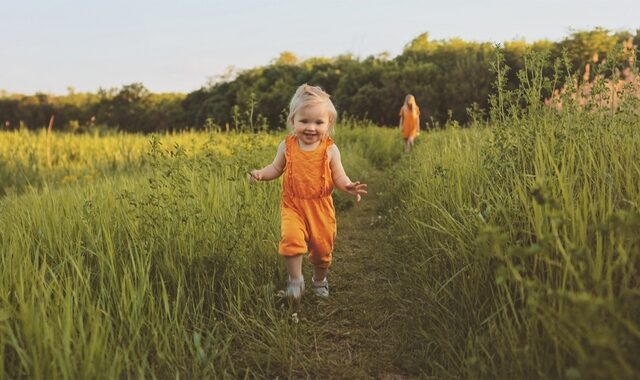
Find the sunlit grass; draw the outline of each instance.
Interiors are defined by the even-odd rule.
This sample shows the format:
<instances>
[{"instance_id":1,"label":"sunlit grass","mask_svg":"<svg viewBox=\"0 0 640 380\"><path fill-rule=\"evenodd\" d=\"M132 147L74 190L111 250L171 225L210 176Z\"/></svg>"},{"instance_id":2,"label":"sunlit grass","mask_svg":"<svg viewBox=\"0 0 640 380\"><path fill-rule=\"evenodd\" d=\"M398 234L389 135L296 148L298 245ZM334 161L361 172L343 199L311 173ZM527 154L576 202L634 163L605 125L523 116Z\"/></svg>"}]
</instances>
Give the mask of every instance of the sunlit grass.
<instances>
[{"instance_id":1,"label":"sunlit grass","mask_svg":"<svg viewBox=\"0 0 640 380\"><path fill-rule=\"evenodd\" d=\"M52 163L48 165L44 133L1 132L0 267L0 374L8 378L314 377L319 369L311 350L323 343L309 326L292 320L289 306L275 297L286 276L278 254L280 185L277 181L250 185L246 180L247 171L271 161L283 135L259 134L190 133L157 136L127 135L102 136L53 134ZM385 181L370 189L384 196L375 224L389 228L388 244L366 243L390 249L370 255L390 283L366 291L385 292L378 309L399 316L396 368L420 376L479 378L631 378L640 371L636 353L640 350L640 234L640 125L636 108L586 111L570 105L559 112L535 104L537 96L523 92L533 104L526 110L505 102L490 127L459 128L455 123L442 130L422 133L410 154L404 154L399 132L349 120L338 126L334 137L351 179L366 181L373 172L382 171ZM341 212L353 206L352 198L336 194L336 206Z\"/></svg>"},{"instance_id":2,"label":"sunlit grass","mask_svg":"<svg viewBox=\"0 0 640 380\"><path fill-rule=\"evenodd\" d=\"M37 189L46 186L85 184L120 174L133 174L145 169L148 165L147 153L149 145L149 135L116 133L103 136L92 134L53 133L48 146L46 130L37 131L19 130L0 132L0 196L7 194L20 194L29 189ZM204 151L224 157L234 154L232 147L243 138L234 134L194 132L185 132L177 134L162 134L157 137L165 146L170 148L178 144L192 154ZM51 158L46 154L49 150Z\"/></svg>"},{"instance_id":3,"label":"sunlit grass","mask_svg":"<svg viewBox=\"0 0 640 380\"><path fill-rule=\"evenodd\" d=\"M400 162L389 181L393 185L388 198L395 239L399 248L391 260L399 263L398 304L406 303L404 365L416 372L442 377L559 378L566 377L627 378L637 376L639 369L636 352L640 349L639 237L640 219L640 133L638 115L634 108L612 113L606 109L585 111L569 107L560 112L533 106L523 112L501 113L500 121L490 129L450 130L429 134L413 153Z\"/></svg>"},{"instance_id":4,"label":"sunlit grass","mask_svg":"<svg viewBox=\"0 0 640 380\"><path fill-rule=\"evenodd\" d=\"M82 152L77 161L57 159L51 169L38 158L38 172L48 181L42 189L33 188L22 195L10 194L0 200L0 372L9 377L57 378L134 377L237 377L289 373L304 374L304 350L294 348L308 342L312 335L291 322L289 307L276 299L277 287L284 285L284 268L276 252L279 238L279 181L250 185L246 179L247 171L272 160L282 135L250 135L189 133L152 137L118 135L104 138L65 135L54 136L59 152L70 149ZM134 152L128 168L122 154L116 160L121 166L117 175L73 185L51 174L57 170L81 171L103 160L100 154L110 150ZM367 171L368 163L347 147L356 145L355 131L346 133L344 154L352 161L347 166L355 176ZM3 134L7 147L19 136L37 146L42 135Z\"/></svg>"}]
</instances>

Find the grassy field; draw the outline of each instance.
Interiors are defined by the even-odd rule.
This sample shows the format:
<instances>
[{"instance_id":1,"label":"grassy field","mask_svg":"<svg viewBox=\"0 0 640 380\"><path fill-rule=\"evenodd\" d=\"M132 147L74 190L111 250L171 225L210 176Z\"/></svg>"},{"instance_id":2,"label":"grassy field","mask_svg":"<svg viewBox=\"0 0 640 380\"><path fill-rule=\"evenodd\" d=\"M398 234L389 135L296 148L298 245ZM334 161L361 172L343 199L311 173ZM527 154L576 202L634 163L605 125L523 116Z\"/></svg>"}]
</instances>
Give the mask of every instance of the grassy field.
<instances>
[{"instance_id":1,"label":"grassy field","mask_svg":"<svg viewBox=\"0 0 640 380\"><path fill-rule=\"evenodd\" d=\"M2 132L0 140L0 195L11 194L20 194L29 189L38 189L48 185L87 184L101 179L112 178L120 174L136 175L149 166L150 158L148 154L150 146L149 137L141 134L112 133L102 136L98 134L80 134L54 133L49 137L44 129L37 132L31 132L25 129L11 132ZM191 155L203 152L221 157L228 157L241 147L237 142L241 139L221 134L194 133L184 132L179 134L166 134L158 137L164 149L171 149L178 145Z\"/></svg>"},{"instance_id":2,"label":"grassy field","mask_svg":"<svg viewBox=\"0 0 640 380\"><path fill-rule=\"evenodd\" d=\"M392 252L401 265L398 304L405 304L406 319L402 352L408 353L401 364L416 374L473 378L635 378L640 372L637 353L640 348L640 185L640 120L635 99L629 99L635 106L613 112L609 109L568 109L559 113L531 103L528 109L501 113L501 121L489 127L431 133L423 144L398 167L390 183L394 184L386 204L401 203L388 211L394 235L399 248Z\"/></svg>"},{"instance_id":3,"label":"grassy field","mask_svg":"<svg viewBox=\"0 0 640 380\"><path fill-rule=\"evenodd\" d=\"M50 170L42 156L44 135L23 132L0 135L5 147L19 143L32 148L24 154L33 160L31 178L41 185L21 188L22 194L7 193L0 201L0 337L1 373L8 377L56 378L184 375L213 376L276 375L292 371L294 364L308 360L291 350L291 342L297 342L300 326L290 324L290 310L276 300L276 288L284 284L283 268L276 251L279 234L279 184L275 182L251 186L245 181L248 170L270 161L282 136L267 135L186 134L152 137L116 135L104 138L66 135L53 136L56 155ZM354 145L347 167L356 175L370 165L357 153L370 148L370 138L358 148L358 132L345 131L344 146ZM71 182L67 176L80 177L83 171L116 161L109 174ZM339 197L336 201L339 208L349 208L353 201ZM101 154L114 149L118 152L106 159ZM16 155L14 169L26 156ZM23 181L17 175L7 188Z\"/></svg>"},{"instance_id":4,"label":"grassy field","mask_svg":"<svg viewBox=\"0 0 640 380\"><path fill-rule=\"evenodd\" d=\"M404 155L397 131L354 122L338 125L335 137L350 177L370 183L369 205L356 207L351 199L337 194L338 240L331 298L325 303L308 295L297 309L276 297L287 276L276 250L279 237L279 181L250 185L246 180L247 171L270 162L283 135L200 133L155 136L129 135L98 136L54 134L48 148L45 133L14 132L1 134L0 263L0 378L239 378L409 377L468 378L632 378L640 375L640 234L640 117L635 108L554 111L531 102L528 108L508 111L508 104L496 103L494 123L462 129L453 124L442 130L422 133L414 150Z\"/></svg>"}]
</instances>

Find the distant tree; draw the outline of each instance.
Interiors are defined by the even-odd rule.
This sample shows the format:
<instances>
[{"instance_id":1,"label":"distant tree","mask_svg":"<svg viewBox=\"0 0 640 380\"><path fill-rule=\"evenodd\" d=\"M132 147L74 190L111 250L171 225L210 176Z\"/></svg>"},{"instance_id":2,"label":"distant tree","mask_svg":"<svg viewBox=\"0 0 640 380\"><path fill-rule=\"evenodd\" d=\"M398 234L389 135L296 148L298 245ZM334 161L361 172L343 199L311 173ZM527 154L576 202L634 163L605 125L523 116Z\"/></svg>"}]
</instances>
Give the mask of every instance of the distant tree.
<instances>
[{"instance_id":1,"label":"distant tree","mask_svg":"<svg viewBox=\"0 0 640 380\"><path fill-rule=\"evenodd\" d=\"M603 59L605 54L613 49L618 41L617 36L611 34L609 30L598 27L593 30L587 31L576 31L572 33L570 37L565 39L556 45L556 55L563 50L567 52L574 69L581 69L587 63L596 63Z\"/></svg>"},{"instance_id":2,"label":"distant tree","mask_svg":"<svg viewBox=\"0 0 640 380\"><path fill-rule=\"evenodd\" d=\"M285 52L281 52L278 58L274 60L273 64L276 65L293 65L298 63L299 61L297 56L293 53L289 51L283 51Z\"/></svg>"}]
</instances>

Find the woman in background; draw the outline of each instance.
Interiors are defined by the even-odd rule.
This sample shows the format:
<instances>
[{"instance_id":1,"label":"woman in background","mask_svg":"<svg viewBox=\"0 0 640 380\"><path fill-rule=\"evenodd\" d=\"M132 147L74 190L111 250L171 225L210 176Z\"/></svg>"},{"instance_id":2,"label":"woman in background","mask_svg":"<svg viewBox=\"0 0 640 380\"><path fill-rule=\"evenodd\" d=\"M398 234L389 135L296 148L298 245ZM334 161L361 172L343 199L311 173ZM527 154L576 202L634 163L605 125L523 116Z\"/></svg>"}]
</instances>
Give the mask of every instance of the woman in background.
<instances>
[{"instance_id":1,"label":"woman in background","mask_svg":"<svg viewBox=\"0 0 640 380\"><path fill-rule=\"evenodd\" d=\"M405 97L404 104L399 112L400 120L400 127L405 143L405 152L410 151L413 145L415 137L419 134L420 126L419 115L420 117L420 110L416 103L414 96L409 94Z\"/></svg>"}]
</instances>

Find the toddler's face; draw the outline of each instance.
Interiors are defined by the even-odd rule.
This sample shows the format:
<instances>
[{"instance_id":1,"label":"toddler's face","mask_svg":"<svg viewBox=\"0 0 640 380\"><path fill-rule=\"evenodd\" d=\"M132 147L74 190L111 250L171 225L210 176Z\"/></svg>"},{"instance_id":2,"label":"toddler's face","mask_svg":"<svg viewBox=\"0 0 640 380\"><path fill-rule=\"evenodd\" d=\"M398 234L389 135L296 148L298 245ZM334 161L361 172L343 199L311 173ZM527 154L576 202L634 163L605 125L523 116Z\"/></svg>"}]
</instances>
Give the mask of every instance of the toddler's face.
<instances>
[{"instance_id":1,"label":"toddler's face","mask_svg":"<svg viewBox=\"0 0 640 380\"><path fill-rule=\"evenodd\" d=\"M329 112L323 104L314 104L301 109L294 115L293 122L293 127L295 135L299 138L301 142L308 145L313 144L321 140L328 132L330 121Z\"/></svg>"}]
</instances>

